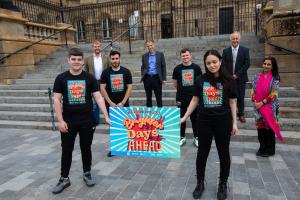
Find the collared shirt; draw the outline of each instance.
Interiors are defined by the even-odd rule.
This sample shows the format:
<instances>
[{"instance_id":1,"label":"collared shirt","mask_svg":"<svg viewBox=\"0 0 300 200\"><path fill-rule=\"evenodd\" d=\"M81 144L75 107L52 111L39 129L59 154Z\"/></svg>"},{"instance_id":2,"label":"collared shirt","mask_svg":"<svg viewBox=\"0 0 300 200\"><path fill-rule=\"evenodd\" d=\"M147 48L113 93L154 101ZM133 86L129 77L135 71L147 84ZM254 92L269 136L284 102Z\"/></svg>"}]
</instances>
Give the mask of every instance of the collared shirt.
<instances>
[{"instance_id":1,"label":"collared shirt","mask_svg":"<svg viewBox=\"0 0 300 200\"><path fill-rule=\"evenodd\" d=\"M238 46L234 48L232 45L232 53L233 67L233 74L235 74L235 65L238 51L239 47L239 44Z\"/></svg>"},{"instance_id":2,"label":"collared shirt","mask_svg":"<svg viewBox=\"0 0 300 200\"><path fill-rule=\"evenodd\" d=\"M94 57L94 67L95 77L97 80L101 80L100 79L103 69L103 65L101 53L98 57L94 54L93 59Z\"/></svg>"},{"instance_id":3,"label":"collared shirt","mask_svg":"<svg viewBox=\"0 0 300 200\"><path fill-rule=\"evenodd\" d=\"M149 53L149 60L148 58L149 67L147 73L147 74L152 75L158 74L156 66L156 53L154 52L153 54Z\"/></svg>"}]
</instances>

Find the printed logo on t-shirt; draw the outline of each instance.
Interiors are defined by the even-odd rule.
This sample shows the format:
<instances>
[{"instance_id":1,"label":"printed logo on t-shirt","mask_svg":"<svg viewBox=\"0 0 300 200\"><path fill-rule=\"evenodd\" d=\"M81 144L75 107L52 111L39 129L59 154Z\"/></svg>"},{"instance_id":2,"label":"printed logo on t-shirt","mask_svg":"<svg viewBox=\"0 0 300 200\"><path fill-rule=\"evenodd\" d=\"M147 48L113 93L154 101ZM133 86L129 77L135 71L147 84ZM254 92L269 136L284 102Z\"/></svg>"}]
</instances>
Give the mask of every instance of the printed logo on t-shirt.
<instances>
[{"instance_id":1,"label":"printed logo on t-shirt","mask_svg":"<svg viewBox=\"0 0 300 200\"><path fill-rule=\"evenodd\" d=\"M213 87L209 82L204 82L203 85L203 103L204 107L217 107L222 106L223 98L223 86L220 84L222 83L217 83L217 87Z\"/></svg>"},{"instance_id":2,"label":"printed logo on t-shirt","mask_svg":"<svg viewBox=\"0 0 300 200\"><path fill-rule=\"evenodd\" d=\"M114 92L120 92L124 90L124 85L123 74L112 74L111 76L110 74L111 87L111 91Z\"/></svg>"},{"instance_id":3,"label":"printed logo on t-shirt","mask_svg":"<svg viewBox=\"0 0 300 200\"><path fill-rule=\"evenodd\" d=\"M182 70L182 86L190 86L194 85L194 70L190 69L188 70Z\"/></svg>"},{"instance_id":4,"label":"printed logo on t-shirt","mask_svg":"<svg viewBox=\"0 0 300 200\"><path fill-rule=\"evenodd\" d=\"M86 93L86 84L85 80L69 80L67 81L68 91L68 100L69 104L82 104L86 103L85 99Z\"/></svg>"}]
</instances>

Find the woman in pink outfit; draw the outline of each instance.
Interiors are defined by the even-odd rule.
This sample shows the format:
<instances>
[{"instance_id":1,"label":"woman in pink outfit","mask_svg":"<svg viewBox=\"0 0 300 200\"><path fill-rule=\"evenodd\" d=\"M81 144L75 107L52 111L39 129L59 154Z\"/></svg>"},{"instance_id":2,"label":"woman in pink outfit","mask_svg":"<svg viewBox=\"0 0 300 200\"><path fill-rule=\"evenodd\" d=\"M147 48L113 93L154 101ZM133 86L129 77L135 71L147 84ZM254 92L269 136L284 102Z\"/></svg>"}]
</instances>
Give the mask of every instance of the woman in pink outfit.
<instances>
[{"instance_id":1,"label":"woman in pink outfit","mask_svg":"<svg viewBox=\"0 0 300 200\"><path fill-rule=\"evenodd\" d=\"M258 134L258 138L260 146L256 154L258 156L266 157L275 155L275 133L280 140L285 141L281 135L280 130L278 124L279 104L278 97L278 93L280 78L278 71L278 67L276 59L273 57L266 57L263 62L263 71L258 74L254 79L252 83L253 89L251 96L252 100L255 104L255 116L256 126Z\"/></svg>"}]
</instances>

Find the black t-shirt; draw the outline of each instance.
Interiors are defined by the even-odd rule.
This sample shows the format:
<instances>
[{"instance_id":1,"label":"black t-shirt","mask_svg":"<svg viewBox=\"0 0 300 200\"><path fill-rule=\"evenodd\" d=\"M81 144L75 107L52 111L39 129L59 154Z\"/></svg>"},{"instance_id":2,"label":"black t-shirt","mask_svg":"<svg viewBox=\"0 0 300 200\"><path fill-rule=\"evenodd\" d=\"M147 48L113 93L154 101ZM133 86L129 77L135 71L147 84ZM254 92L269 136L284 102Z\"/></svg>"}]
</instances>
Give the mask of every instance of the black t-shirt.
<instances>
[{"instance_id":1,"label":"black t-shirt","mask_svg":"<svg viewBox=\"0 0 300 200\"><path fill-rule=\"evenodd\" d=\"M76 125L80 124L89 125L95 125L95 120L92 113L92 108L93 104L92 97L92 93L99 91L99 87L95 78L91 75L84 71L78 75L73 75L68 71L60 74L55 79L53 90L56 93L61 93L63 97L63 118L68 124L72 124Z\"/></svg>"},{"instance_id":2,"label":"black t-shirt","mask_svg":"<svg viewBox=\"0 0 300 200\"><path fill-rule=\"evenodd\" d=\"M236 86L235 81L231 78L227 78L228 81L226 85L222 84L220 79L217 79L217 87L213 87L209 82L207 74L203 74L196 79L196 81L193 95L199 97L198 119L203 120L208 120L218 118L227 117L231 117L231 112L230 108L229 99L237 98L236 90Z\"/></svg>"},{"instance_id":3,"label":"black t-shirt","mask_svg":"<svg viewBox=\"0 0 300 200\"><path fill-rule=\"evenodd\" d=\"M185 102L190 102L193 96L193 90L196 78L200 75L202 74L201 67L196 64L193 63L189 66L184 66L181 64L176 66L173 71L173 75L172 78L177 81L177 86L176 101Z\"/></svg>"},{"instance_id":4,"label":"black t-shirt","mask_svg":"<svg viewBox=\"0 0 300 200\"><path fill-rule=\"evenodd\" d=\"M125 96L127 89L127 84L132 84L132 76L130 71L126 68L121 66L119 70L118 71L114 71L111 67L106 69L102 72L101 79L101 84L106 84L106 90L111 101L117 104L121 102ZM128 103L128 99L125 104L127 105Z\"/></svg>"}]
</instances>

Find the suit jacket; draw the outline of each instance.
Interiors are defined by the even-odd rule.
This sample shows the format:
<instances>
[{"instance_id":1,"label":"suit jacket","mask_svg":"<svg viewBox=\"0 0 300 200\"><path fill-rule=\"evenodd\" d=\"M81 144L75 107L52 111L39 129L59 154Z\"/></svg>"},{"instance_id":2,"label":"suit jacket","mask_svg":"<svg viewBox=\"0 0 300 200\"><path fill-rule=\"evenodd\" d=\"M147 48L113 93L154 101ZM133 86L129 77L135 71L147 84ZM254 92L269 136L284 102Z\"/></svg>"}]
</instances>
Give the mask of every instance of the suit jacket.
<instances>
[{"instance_id":1,"label":"suit jacket","mask_svg":"<svg viewBox=\"0 0 300 200\"><path fill-rule=\"evenodd\" d=\"M162 52L156 51L156 64L157 70L159 77L159 78L161 82L166 80L166 66L164 54ZM142 56L141 77L141 81L143 81L144 78L147 73L147 72L149 68L149 61L148 63L149 57L149 51Z\"/></svg>"},{"instance_id":2,"label":"suit jacket","mask_svg":"<svg viewBox=\"0 0 300 200\"><path fill-rule=\"evenodd\" d=\"M86 71L94 76L95 76L94 65L94 58L95 57L91 56L85 59L85 71ZM110 62L108 57L102 54L102 59L103 67L103 71L108 68L110 67Z\"/></svg>"},{"instance_id":3,"label":"suit jacket","mask_svg":"<svg viewBox=\"0 0 300 200\"><path fill-rule=\"evenodd\" d=\"M241 83L244 83L248 81L248 78L247 71L250 65L250 62L249 49L240 45L239 44L239 49L238 49L236 61L235 66L235 73L238 78L237 81ZM223 55L222 55L225 66L228 71L232 76L233 74L233 63L232 52L232 48L231 46L223 50Z\"/></svg>"}]
</instances>

